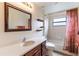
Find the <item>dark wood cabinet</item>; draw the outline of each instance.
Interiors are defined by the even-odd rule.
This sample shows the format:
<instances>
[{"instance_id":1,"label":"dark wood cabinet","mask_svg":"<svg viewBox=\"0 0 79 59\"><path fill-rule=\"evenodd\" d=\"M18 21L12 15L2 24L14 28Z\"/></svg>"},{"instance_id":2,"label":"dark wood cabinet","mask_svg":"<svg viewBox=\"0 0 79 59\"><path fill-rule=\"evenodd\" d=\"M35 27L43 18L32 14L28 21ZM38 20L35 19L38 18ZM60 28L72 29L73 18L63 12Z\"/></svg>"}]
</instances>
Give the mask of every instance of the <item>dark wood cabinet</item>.
<instances>
[{"instance_id":1,"label":"dark wood cabinet","mask_svg":"<svg viewBox=\"0 0 79 59\"><path fill-rule=\"evenodd\" d=\"M47 54L46 43L46 41L41 44L42 48L41 52L42 50L42 56L46 56Z\"/></svg>"},{"instance_id":2,"label":"dark wood cabinet","mask_svg":"<svg viewBox=\"0 0 79 59\"><path fill-rule=\"evenodd\" d=\"M42 43L37 46L30 51L23 55L24 56L45 56L46 54L46 41Z\"/></svg>"},{"instance_id":3,"label":"dark wood cabinet","mask_svg":"<svg viewBox=\"0 0 79 59\"><path fill-rule=\"evenodd\" d=\"M41 50L40 50L33 55L34 56L43 56L41 54Z\"/></svg>"}]
</instances>

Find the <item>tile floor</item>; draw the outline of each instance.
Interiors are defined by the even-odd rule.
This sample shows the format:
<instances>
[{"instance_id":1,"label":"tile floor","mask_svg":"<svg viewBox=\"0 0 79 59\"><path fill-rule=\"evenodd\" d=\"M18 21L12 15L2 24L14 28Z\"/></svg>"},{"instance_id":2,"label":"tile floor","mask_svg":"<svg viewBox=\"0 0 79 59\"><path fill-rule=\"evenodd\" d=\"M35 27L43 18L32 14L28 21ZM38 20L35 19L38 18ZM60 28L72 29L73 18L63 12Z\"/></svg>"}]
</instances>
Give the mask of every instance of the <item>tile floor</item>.
<instances>
[{"instance_id":1,"label":"tile floor","mask_svg":"<svg viewBox=\"0 0 79 59\"><path fill-rule=\"evenodd\" d=\"M65 56L65 55L55 52L54 51L52 56Z\"/></svg>"}]
</instances>

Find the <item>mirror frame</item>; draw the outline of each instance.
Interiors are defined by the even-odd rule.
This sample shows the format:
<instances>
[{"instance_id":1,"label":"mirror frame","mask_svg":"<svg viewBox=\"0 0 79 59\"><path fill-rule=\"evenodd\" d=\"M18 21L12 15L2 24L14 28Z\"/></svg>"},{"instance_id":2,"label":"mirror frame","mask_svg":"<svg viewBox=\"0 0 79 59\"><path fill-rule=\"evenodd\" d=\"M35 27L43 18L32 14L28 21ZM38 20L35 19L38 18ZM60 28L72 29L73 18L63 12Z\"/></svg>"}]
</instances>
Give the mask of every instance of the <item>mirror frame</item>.
<instances>
[{"instance_id":1,"label":"mirror frame","mask_svg":"<svg viewBox=\"0 0 79 59\"><path fill-rule=\"evenodd\" d=\"M10 4L6 2L4 2L4 16L5 22L4 26L5 28L5 32L6 32L19 31L28 31L32 30L32 25L31 24L32 20L31 22L32 16L32 14L22 9ZM9 21L8 23L9 17L9 13L8 15L9 11L8 7L9 9L9 7L17 10L27 14L30 15L30 21L28 22L29 26L29 28L27 29L9 29L8 24L9 26Z\"/></svg>"}]
</instances>

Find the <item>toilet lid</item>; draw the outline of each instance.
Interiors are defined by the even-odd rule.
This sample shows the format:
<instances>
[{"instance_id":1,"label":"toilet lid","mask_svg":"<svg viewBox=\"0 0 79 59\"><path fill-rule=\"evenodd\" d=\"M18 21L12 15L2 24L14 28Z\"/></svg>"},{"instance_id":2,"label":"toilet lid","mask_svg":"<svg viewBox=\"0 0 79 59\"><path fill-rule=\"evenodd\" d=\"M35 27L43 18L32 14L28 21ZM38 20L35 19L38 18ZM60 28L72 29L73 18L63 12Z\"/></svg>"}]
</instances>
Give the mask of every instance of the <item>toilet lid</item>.
<instances>
[{"instance_id":1,"label":"toilet lid","mask_svg":"<svg viewBox=\"0 0 79 59\"><path fill-rule=\"evenodd\" d=\"M49 48L54 48L56 46L54 44L50 42L46 42L46 47Z\"/></svg>"}]
</instances>

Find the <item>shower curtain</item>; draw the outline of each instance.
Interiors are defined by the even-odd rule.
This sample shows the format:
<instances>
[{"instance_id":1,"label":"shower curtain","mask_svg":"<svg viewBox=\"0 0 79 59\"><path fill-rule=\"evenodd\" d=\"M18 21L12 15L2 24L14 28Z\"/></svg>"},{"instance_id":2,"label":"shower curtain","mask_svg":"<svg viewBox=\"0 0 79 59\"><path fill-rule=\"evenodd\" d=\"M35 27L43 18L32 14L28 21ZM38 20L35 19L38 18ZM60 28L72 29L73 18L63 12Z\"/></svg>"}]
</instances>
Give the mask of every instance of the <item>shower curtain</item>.
<instances>
[{"instance_id":1,"label":"shower curtain","mask_svg":"<svg viewBox=\"0 0 79 59\"><path fill-rule=\"evenodd\" d=\"M66 34L66 38L64 48L64 50L68 51L75 54L78 54L78 50L77 41L77 35L78 21L78 9L76 8L77 9L73 9L66 11L67 15L67 21Z\"/></svg>"}]
</instances>

